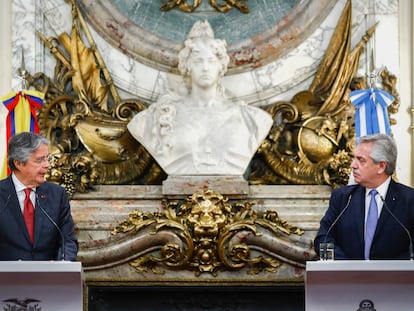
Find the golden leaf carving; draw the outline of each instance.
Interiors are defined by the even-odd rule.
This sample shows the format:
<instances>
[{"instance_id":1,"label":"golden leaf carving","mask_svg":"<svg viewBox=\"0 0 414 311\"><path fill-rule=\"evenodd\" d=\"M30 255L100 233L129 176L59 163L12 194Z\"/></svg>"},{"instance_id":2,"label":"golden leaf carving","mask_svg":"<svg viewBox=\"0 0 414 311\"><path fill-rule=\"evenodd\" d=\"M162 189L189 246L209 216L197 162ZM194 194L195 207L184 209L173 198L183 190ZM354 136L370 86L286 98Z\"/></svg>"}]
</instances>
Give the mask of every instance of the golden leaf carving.
<instances>
[{"instance_id":1,"label":"golden leaf carving","mask_svg":"<svg viewBox=\"0 0 414 311\"><path fill-rule=\"evenodd\" d=\"M288 224L285 220L280 219L276 211L258 212L251 208L255 203L238 201L231 205L228 199L219 193L209 190L197 192L186 198L183 203L176 200L164 200L164 213L145 213L138 211L131 213L128 219L117 226L112 233L115 235L134 232L139 235L141 231L150 231L153 236L167 230L177 236L176 242L167 242L159 248L158 256L153 252L149 255L140 256L129 263L139 272L153 271L158 274L161 266L155 263L162 264L166 267L191 270L197 275L208 273L215 275L220 271L247 268L248 273L259 273L264 270L273 272L281 265L280 260L254 251L254 243L249 242L249 236L259 237L266 233L276 237L288 236L291 234L302 235L303 231L299 228Z\"/></svg>"}]
</instances>

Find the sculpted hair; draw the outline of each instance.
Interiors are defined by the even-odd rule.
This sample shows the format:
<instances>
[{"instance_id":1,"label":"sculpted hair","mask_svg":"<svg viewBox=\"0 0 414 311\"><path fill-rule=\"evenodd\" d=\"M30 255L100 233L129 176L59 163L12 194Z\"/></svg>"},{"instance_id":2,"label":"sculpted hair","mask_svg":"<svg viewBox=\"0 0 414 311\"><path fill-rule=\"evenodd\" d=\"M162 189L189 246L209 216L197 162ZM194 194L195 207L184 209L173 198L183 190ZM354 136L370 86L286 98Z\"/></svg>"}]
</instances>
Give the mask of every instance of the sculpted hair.
<instances>
[{"instance_id":1,"label":"sculpted hair","mask_svg":"<svg viewBox=\"0 0 414 311\"><path fill-rule=\"evenodd\" d=\"M387 163L385 171L386 175L392 175L395 171L396 167L397 155L397 147L394 139L388 135L382 134L376 134L364 136L359 138L359 143L373 143L373 147L371 151L370 156L376 164L384 160Z\"/></svg>"},{"instance_id":2,"label":"sculpted hair","mask_svg":"<svg viewBox=\"0 0 414 311\"><path fill-rule=\"evenodd\" d=\"M229 55L227 53L227 44L225 40L214 38L214 33L208 21L197 21L193 26L190 31L187 38L184 43L184 48L178 53L178 69L183 76L188 86L189 84L188 78L191 74L191 69L189 63L192 53L196 53L202 49L210 49L216 57L221 66L220 74L221 78L226 73L228 65L230 61Z\"/></svg>"},{"instance_id":3,"label":"sculpted hair","mask_svg":"<svg viewBox=\"0 0 414 311\"><path fill-rule=\"evenodd\" d=\"M22 132L11 137L8 143L8 165L12 171L17 170L14 164L14 160L21 161L19 162L25 163L29 160L30 156L42 145L49 145L50 141L46 138L38 134L30 132Z\"/></svg>"},{"instance_id":4,"label":"sculpted hair","mask_svg":"<svg viewBox=\"0 0 414 311\"><path fill-rule=\"evenodd\" d=\"M178 68L180 72L184 77L188 77L191 73L191 67L189 63L190 59L192 53L204 48L210 49L216 57L221 66L220 75L222 78L227 70L228 65L230 60L226 49L226 45L225 41L219 39L203 38L196 38L194 39L189 39L185 41L185 46L179 53L179 61Z\"/></svg>"}]
</instances>

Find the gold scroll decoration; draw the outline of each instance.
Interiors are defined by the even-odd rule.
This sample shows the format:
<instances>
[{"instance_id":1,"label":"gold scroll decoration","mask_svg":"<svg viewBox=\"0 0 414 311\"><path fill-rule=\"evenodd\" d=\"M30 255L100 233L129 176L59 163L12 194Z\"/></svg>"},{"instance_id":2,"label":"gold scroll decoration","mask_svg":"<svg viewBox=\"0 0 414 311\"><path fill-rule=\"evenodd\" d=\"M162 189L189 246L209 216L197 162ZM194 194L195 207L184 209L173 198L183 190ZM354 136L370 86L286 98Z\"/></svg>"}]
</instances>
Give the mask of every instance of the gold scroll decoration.
<instances>
[{"instance_id":1,"label":"gold scroll decoration","mask_svg":"<svg viewBox=\"0 0 414 311\"><path fill-rule=\"evenodd\" d=\"M304 267L307 257L306 245L300 246L298 242L294 243L291 235L300 236L304 233L300 228L290 225L278 216L277 212L270 210L262 212L253 209L254 202L235 201L231 203L227 197L211 190L200 191L182 200L164 200L162 212L145 212L137 210L129 215L128 219L116 226L112 233L113 235L104 246L96 247L81 245L79 256L85 270L120 264L125 258L130 258L129 264L138 272L152 272L158 274L164 273L164 269L183 270L193 271L196 276L206 273L215 276L221 271L232 271L244 269L250 274L257 274L263 271L274 273L281 264L288 263L298 267Z\"/></svg>"}]
</instances>

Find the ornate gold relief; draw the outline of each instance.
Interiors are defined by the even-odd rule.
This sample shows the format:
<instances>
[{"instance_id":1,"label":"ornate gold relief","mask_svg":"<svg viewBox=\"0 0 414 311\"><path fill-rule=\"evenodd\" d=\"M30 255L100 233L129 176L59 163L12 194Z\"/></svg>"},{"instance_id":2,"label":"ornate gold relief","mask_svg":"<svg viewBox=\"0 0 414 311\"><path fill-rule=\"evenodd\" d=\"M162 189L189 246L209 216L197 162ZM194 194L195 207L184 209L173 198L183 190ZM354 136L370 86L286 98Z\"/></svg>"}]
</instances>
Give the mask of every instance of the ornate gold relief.
<instances>
[{"instance_id":1,"label":"ornate gold relief","mask_svg":"<svg viewBox=\"0 0 414 311\"><path fill-rule=\"evenodd\" d=\"M114 235L133 232L134 236L146 231L147 236L155 236L169 233L175 236L159 248L158 254L150 252L131 261L130 265L135 268L137 272L145 272L149 270L155 273L163 273L160 263L169 268L194 271L197 276L203 273L209 273L215 276L220 271L248 268L248 273L256 274L262 271L273 272L281 265L281 261L275 257L269 256L270 251L265 251L264 242L260 242L262 236L269 235L282 242L290 234L302 235L303 231L281 219L275 211L260 212L253 209L254 203L238 201L231 204L225 196L213 191L207 190L190 195L181 203L176 200L165 200L163 209L164 213L158 212L153 213L137 211L131 214L128 219L117 226L113 231ZM287 255L287 248L280 255Z\"/></svg>"},{"instance_id":2,"label":"ornate gold relief","mask_svg":"<svg viewBox=\"0 0 414 311\"><path fill-rule=\"evenodd\" d=\"M46 38L39 32L39 36L56 59L55 75L51 79L43 73L25 75L30 87L45 93L45 102L38 114L39 128L52 142L54 160L47 178L64 186L70 194L89 191L97 184L160 184L167 176L148 153L128 132L126 125L135 114L147 108L147 104L135 99L121 99L76 3L72 1L73 26L70 36L64 33L57 38ZM273 116L274 124L268 136L251 162L248 179L251 184L324 184L336 187L347 184L349 176L349 167L355 145L353 119L354 110L349 99L349 91L367 86L364 78L355 78L359 58L364 46L376 28L371 28L354 49L350 50L351 5L348 1L312 83L309 89L297 93L291 100L273 103L263 108ZM396 78L384 70L381 74L383 87L397 99L388 109L391 115L398 111L398 95L395 90ZM393 125L395 120L390 118Z\"/></svg>"},{"instance_id":3,"label":"ornate gold relief","mask_svg":"<svg viewBox=\"0 0 414 311\"><path fill-rule=\"evenodd\" d=\"M376 25L370 28L360 42L351 51L351 3L349 0L346 5L327 49L309 89L296 94L290 102L281 102L270 105L266 108L274 117L275 123L270 134L259 150L258 154L261 161L257 161L249 178L251 183L264 184L328 184L334 188L347 184L350 174L350 165L355 147L354 110L349 98L350 91L366 87L366 78L356 78L359 59L365 45L375 31ZM388 109L389 114L398 112L398 97L395 90L394 78L384 71L381 76L386 90L395 96L396 100Z\"/></svg>"},{"instance_id":4,"label":"ornate gold relief","mask_svg":"<svg viewBox=\"0 0 414 311\"><path fill-rule=\"evenodd\" d=\"M225 13L229 11L235 7L243 13L249 13L249 9L247 5L242 2L244 1L238 0L222 0L218 1L214 0L209 0L209 4L216 10L220 12ZM193 3L189 5L186 0L170 0L165 4L160 7L161 10L166 11L170 10L176 7L180 10L187 13L191 13L199 7L203 0L188 1Z\"/></svg>"}]
</instances>

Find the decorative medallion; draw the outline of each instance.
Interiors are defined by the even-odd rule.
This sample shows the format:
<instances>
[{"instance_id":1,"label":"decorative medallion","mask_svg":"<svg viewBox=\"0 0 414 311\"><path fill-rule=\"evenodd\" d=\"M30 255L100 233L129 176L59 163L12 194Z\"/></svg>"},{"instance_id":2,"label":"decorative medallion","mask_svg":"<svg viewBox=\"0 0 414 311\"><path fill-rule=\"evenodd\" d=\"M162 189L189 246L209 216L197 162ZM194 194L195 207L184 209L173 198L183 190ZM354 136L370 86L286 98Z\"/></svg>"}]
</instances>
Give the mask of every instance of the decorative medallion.
<instances>
[{"instance_id":1,"label":"decorative medallion","mask_svg":"<svg viewBox=\"0 0 414 311\"><path fill-rule=\"evenodd\" d=\"M244 14L239 10L232 10L224 15L208 4L213 3L218 7L221 2L240 4L242 1L191 1L195 7L198 2L197 11L189 14L179 10L161 11L159 1L137 0L126 1L116 0L109 1L99 0L77 0L82 12L93 27L105 40L124 53L142 63L156 69L168 72L176 72L177 55L192 25L199 20L208 20L218 38L223 39L228 43L228 49L231 59L228 74L244 72L269 63L281 57L304 41L309 35L313 33L330 12L336 2L332 0L304 1L293 0L275 1L249 1L249 14ZM184 4L190 1L169 1L171 7L179 3Z\"/></svg>"}]
</instances>

